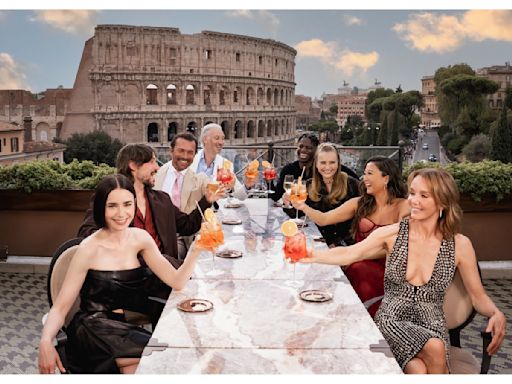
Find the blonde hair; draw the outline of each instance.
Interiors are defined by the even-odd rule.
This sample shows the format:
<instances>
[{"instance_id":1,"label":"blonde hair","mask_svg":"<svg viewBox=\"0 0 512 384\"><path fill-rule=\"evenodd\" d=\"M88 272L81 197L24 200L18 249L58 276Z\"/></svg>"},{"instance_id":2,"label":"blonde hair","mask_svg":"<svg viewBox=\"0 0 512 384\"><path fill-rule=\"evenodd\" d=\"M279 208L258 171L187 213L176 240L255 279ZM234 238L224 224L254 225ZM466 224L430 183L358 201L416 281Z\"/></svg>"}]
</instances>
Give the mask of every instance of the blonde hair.
<instances>
[{"instance_id":1,"label":"blonde hair","mask_svg":"<svg viewBox=\"0 0 512 384\"><path fill-rule=\"evenodd\" d=\"M309 197L312 201L317 202L321 199L320 192L322 184L322 178L316 166L320 152L332 152L336 153L338 164L336 171L334 175L331 190L326 197L330 204L335 204L344 198L348 192L348 175L340 170L341 163L339 154L335 146L330 143L323 143L318 146L314 156L314 161L312 182L308 191Z\"/></svg>"},{"instance_id":2,"label":"blonde hair","mask_svg":"<svg viewBox=\"0 0 512 384\"><path fill-rule=\"evenodd\" d=\"M442 213L438 219L438 226L444 238L451 239L458 233L459 233L462 219L462 211L459 205L459 194L457 186L452 176L446 171L442 169L424 168L412 172L408 178L408 184L409 188L414 178L421 177L427 184L430 188L430 192L435 201L442 209Z\"/></svg>"}]
</instances>

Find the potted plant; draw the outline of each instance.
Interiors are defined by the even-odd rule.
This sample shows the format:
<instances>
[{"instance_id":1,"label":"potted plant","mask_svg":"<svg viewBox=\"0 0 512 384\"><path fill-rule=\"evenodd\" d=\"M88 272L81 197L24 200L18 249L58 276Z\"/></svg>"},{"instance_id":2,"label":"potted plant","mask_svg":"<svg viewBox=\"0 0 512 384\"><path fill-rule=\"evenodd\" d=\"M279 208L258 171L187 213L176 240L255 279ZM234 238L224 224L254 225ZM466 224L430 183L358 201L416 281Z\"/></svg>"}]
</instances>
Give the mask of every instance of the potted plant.
<instances>
[{"instance_id":1,"label":"potted plant","mask_svg":"<svg viewBox=\"0 0 512 384\"><path fill-rule=\"evenodd\" d=\"M95 186L104 176L115 172L115 168L102 164L98 166L89 161L81 161L73 160L70 164L65 164L55 161L36 161L0 167L0 245L6 245L9 249L9 254L21 256L51 256L59 244L75 236L87 208Z\"/></svg>"},{"instance_id":2,"label":"potted plant","mask_svg":"<svg viewBox=\"0 0 512 384\"><path fill-rule=\"evenodd\" d=\"M446 165L441 165L437 163L430 163L418 162L405 169L403 175L405 180L412 170L428 167L443 168L453 176L458 186L460 194L460 204L464 213L462 225L462 233L468 236L472 242L479 260L491 261L498 260L512 260L512 254L508 247L507 239L509 235L509 228L512 223L512 164L507 164L497 161L484 160L476 163L465 162L461 163L450 163Z\"/></svg>"}]
</instances>

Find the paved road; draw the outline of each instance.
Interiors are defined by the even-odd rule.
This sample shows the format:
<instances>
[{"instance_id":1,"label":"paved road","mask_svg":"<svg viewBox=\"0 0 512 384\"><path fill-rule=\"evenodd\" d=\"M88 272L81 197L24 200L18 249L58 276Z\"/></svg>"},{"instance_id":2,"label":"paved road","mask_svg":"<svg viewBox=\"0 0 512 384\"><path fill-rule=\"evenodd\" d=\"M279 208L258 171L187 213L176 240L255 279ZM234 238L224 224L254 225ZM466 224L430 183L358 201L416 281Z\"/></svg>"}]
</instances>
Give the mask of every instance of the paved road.
<instances>
[{"instance_id":1,"label":"paved road","mask_svg":"<svg viewBox=\"0 0 512 384\"><path fill-rule=\"evenodd\" d=\"M441 150L441 146L437 131L433 131L429 130L424 132L423 134L419 134L415 154L414 152L413 162L416 162L424 160L428 161L429 154L434 154L441 163L444 164L447 162L446 156L444 155L444 151ZM425 142L428 146L428 149L423 149L422 147Z\"/></svg>"}]
</instances>

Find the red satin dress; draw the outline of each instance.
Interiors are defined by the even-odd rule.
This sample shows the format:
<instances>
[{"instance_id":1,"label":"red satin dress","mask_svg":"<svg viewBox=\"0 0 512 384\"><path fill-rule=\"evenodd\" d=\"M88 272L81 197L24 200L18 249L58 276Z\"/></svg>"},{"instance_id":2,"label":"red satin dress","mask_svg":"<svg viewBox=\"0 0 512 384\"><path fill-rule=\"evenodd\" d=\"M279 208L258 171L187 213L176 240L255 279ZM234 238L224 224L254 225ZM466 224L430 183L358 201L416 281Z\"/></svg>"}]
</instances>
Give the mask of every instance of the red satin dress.
<instances>
[{"instance_id":1,"label":"red satin dress","mask_svg":"<svg viewBox=\"0 0 512 384\"><path fill-rule=\"evenodd\" d=\"M373 260L366 260L353 263L345 268L344 272L356 292L363 303L371 299L384 295L384 280L385 258ZM355 237L355 241L359 242L365 239L376 229L385 225L379 225L367 218L362 218L359 223ZM366 308L372 317L374 317L381 303L381 298Z\"/></svg>"}]
</instances>

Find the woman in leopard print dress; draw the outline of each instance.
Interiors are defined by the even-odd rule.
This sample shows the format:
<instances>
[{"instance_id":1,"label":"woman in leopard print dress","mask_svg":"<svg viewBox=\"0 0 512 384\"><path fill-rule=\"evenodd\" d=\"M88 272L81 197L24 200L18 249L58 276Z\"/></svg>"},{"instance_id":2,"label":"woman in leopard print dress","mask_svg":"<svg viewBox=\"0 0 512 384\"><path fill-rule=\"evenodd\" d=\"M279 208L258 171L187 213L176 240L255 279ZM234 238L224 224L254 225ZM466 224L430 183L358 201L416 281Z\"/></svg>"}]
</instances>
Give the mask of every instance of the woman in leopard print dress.
<instances>
[{"instance_id":1,"label":"woman in leopard print dress","mask_svg":"<svg viewBox=\"0 0 512 384\"><path fill-rule=\"evenodd\" d=\"M506 321L504 315L495 305L485 292L478 273L476 256L470 240L458 232L462 215L458 202L458 191L453 178L442 169L422 169L413 172L409 177L409 203L411 210L410 219L404 219L399 223L376 229L366 240L349 247L341 247L325 250L308 250L310 256L300 262L316 262L328 264L345 265L361 260L381 257L384 250L386 254L385 292L383 301L375 320L395 356L405 373L449 373L448 353L449 341L443 310L444 295L453 277L456 268L458 268L475 309L489 320L486 331L492 331L493 337L487 351L492 355L499 349L505 334Z\"/></svg>"}]
</instances>

